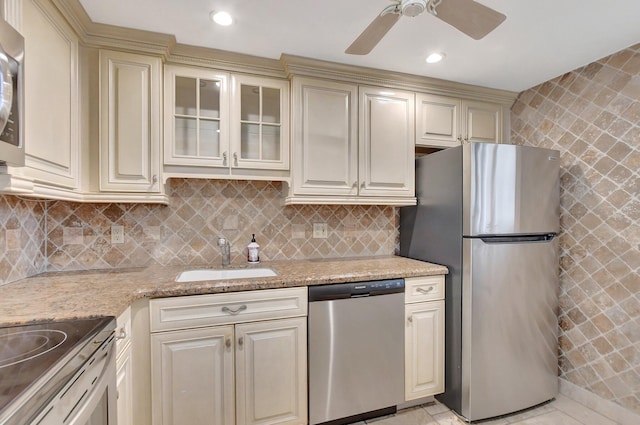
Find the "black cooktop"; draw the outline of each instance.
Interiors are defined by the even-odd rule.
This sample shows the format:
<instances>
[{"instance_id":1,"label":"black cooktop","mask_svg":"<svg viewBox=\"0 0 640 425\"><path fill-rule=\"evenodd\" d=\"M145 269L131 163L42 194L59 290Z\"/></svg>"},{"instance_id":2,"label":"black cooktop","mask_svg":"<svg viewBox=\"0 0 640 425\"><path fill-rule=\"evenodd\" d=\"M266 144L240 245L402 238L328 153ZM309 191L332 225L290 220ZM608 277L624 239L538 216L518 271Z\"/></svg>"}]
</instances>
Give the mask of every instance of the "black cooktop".
<instances>
[{"instance_id":1,"label":"black cooktop","mask_svg":"<svg viewBox=\"0 0 640 425\"><path fill-rule=\"evenodd\" d=\"M22 409L22 414L36 413L38 405L45 404L69 379L82 365L95 349L89 345L96 337L104 338L103 333L111 334L115 328L115 321L113 317L96 318L40 323L18 326L0 327L0 422L17 409Z\"/></svg>"}]
</instances>

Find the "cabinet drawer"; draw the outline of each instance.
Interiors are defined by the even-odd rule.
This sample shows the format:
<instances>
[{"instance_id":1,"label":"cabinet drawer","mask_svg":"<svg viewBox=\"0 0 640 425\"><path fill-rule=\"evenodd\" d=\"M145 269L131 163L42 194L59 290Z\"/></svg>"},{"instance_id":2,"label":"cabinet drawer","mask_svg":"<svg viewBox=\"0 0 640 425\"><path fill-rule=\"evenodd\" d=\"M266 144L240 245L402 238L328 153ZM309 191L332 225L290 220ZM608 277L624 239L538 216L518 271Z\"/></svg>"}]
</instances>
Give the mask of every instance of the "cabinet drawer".
<instances>
[{"instance_id":1,"label":"cabinet drawer","mask_svg":"<svg viewBox=\"0 0 640 425\"><path fill-rule=\"evenodd\" d=\"M151 332L201 327L215 325L300 316L307 316L307 287L265 290L218 294L214 294L155 299L150 301L150 322Z\"/></svg>"},{"instance_id":2,"label":"cabinet drawer","mask_svg":"<svg viewBox=\"0 0 640 425\"><path fill-rule=\"evenodd\" d=\"M434 300L444 299L445 295L444 279L445 279L444 275L437 275L435 276L428 276L405 278L405 303L411 303Z\"/></svg>"}]
</instances>

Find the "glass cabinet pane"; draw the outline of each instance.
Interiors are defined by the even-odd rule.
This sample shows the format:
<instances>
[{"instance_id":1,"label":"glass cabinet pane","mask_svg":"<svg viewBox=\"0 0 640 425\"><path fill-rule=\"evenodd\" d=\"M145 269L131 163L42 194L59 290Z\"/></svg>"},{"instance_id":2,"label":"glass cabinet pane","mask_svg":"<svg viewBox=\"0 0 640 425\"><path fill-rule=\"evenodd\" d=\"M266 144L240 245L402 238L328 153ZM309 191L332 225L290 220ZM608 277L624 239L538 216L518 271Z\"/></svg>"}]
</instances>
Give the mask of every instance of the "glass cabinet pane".
<instances>
[{"instance_id":1,"label":"glass cabinet pane","mask_svg":"<svg viewBox=\"0 0 640 425\"><path fill-rule=\"evenodd\" d=\"M278 89L263 87L262 90L262 122L267 123L280 123L280 90Z\"/></svg>"},{"instance_id":2,"label":"glass cabinet pane","mask_svg":"<svg viewBox=\"0 0 640 425\"><path fill-rule=\"evenodd\" d=\"M260 122L260 88L261 87L241 84L241 121L247 121Z\"/></svg>"},{"instance_id":3,"label":"glass cabinet pane","mask_svg":"<svg viewBox=\"0 0 640 425\"><path fill-rule=\"evenodd\" d=\"M197 111L196 102L196 96L197 78L179 77L178 75L175 79L175 113L181 115L196 115Z\"/></svg>"},{"instance_id":4,"label":"glass cabinet pane","mask_svg":"<svg viewBox=\"0 0 640 425\"><path fill-rule=\"evenodd\" d=\"M215 118L220 118L220 81L200 79L199 81L200 99L200 115L204 117Z\"/></svg>"},{"instance_id":5,"label":"glass cabinet pane","mask_svg":"<svg viewBox=\"0 0 640 425\"><path fill-rule=\"evenodd\" d=\"M197 154L196 138L197 120L193 118L181 118L175 117L175 154L182 156L192 156Z\"/></svg>"},{"instance_id":6,"label":"glass cabinet pane","mask_svg":"<svg viewBox=\"0 0 640 425\"><path fill-rule=\"evenodd\" d=\"M262 125L262 159L267 160L280 160L280 127L271 125Z\"/></svg>"},{"instance_id":7,"label":"glass cabinet pane","mask_svg":"<svg viewBox=\"0 0 640 425\"><path fill-rule=\"evenodd\" d=\"M220 142L219 121L213 120L201 120L200 123L199 139L200 143L200 149L199 156L216 157L220 157Z\"/></svg>"},{"instance_id":8,"label":"glass cabinet pane","mask_svg":"<svg viewBox=\"0 0 640 425\"><path fill-rule=\"evenodd\" d=\"M241 123L241 159L260 159L260 125L256 124Z\"/></svg>"}]
</instances>

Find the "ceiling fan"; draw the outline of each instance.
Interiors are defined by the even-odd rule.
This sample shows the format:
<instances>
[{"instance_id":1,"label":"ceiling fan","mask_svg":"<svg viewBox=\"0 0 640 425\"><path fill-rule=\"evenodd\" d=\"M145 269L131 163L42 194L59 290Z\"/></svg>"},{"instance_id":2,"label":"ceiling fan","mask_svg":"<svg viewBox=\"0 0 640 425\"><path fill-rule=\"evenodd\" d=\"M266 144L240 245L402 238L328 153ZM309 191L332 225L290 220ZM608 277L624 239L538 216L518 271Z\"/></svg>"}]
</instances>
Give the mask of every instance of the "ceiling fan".
<instances>
[{"instance_id":1,"label":"ceiling fan","mask_svg":"<svg viewBox=\"0 0 640 425\"><path fill-rule=\"evenodd\" d=\"M346 50L345 54L364 55L369 53L402 16L416 17L425 11L440 19L476 40L481 39L493 30L506 19L505 15L472 0L392 0L394 4L387 6Z\"/></svg>"}]
</instances>

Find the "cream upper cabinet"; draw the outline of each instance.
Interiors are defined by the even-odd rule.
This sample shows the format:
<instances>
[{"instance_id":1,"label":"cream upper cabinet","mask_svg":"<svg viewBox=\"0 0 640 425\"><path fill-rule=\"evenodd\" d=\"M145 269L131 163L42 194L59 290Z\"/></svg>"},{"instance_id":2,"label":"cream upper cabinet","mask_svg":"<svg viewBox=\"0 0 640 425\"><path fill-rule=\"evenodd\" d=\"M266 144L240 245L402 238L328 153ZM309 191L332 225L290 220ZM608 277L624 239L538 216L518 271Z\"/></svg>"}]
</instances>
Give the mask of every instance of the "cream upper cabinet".
<instances>
[{"instance_id":1,"label":"cream upper cabinet","mask_svg":"<svg viewBox=\"0 0 640 425\"><path fill-rule=\"evenodd\" d=\"M405 278L405 401L411 401L444 392L444 276L426 276L426 277Z\"/></svg>"},{"instance_id":2,"label":"cream upper cabinet","mask_svg":"<svg viewBox=\"0 0 640 425\"><path fill-rule=\"evenodd\" d=\"M202 69L165 65L164 104L164 131L165 135L164 164L217 167L229 167L229 115L228 94L229 74Z\"/></svg>"},{"instance_id":3,"label":"cream upper cabinet","mask_svg":"<svg viewBox=\"0 0 640 425\"><path fill-rule=\"evenodd\" d=\"M416 145L426 146L449 147L460 145L460 131L459 126L461 105L459 99L442 96L419 94L416 97Z\"/></svg>"},{"instance_id":4,"label":"cream upper cabinet","mask_svg":"<svg viewBox=\"0 0 640 425\"><path fill-rule=\"evenodd\" d=\"M463 126L461 134L465 135L464 140L468 142L470 141L494 143L501 143L503 138L502 129L503 114L502 113L502 105L493 103L467 100L462 101L462 113L464 118L462 122Z\"/></svg>"},{"instance_id":5,"label":"cream upper cabinet","mask_svg":"<svg viewBox=\"0 0 640 425\"><path fill-rule=\"evenodd\" d=\"M293 104L292 182L286 203L370 204L415 205L413 166L414 154L414 97L411 93L303 77L293 77Z\"/></svg>"},{"instance_id":6,"label":"cream upper cabinet","mask_svg":"<svg viewBox=\"0 0 640 425\"><path fill-rule=\"evenodd\" d=\"M252 179L282 178L288 176L289 162L289 114L288 105L289 97L288 82L282 80L235 75L207 69L173 65L165 65L165 138L164 165L168 176L227 178L231 176Z\"/></svg>"},{"instance_id":7,"label":"cream upper cabinet","mask_svg":"<svg viewBox=\"0 0 640 425\"><path fill-rule=\"evenodd\" d=\"M359 86L359 195L364 196L380 196L392 198L410 198L415 197L414 154L414 93L373 87Z\"/></svg>"},{"instance_id":8,"label":"cream upper cabinet","mask_svg":"<svg viewBox=\"0 0 640 425\"><path fill-rule=\"evenodd\" d=\"M416 99L416 137L415 142L417 146L444 148L456 146L464 142L473 141L501 143L503 138L503 106L497 103L468 100L451 97L419 93Z\"/></svg>"},{"instance_id":9,"label":"cream upper cabinet","mask_svg":"<svg viewBox=\"0 0 640 425\"><path fill-rule=\"evenodd\" d=\"M289 170L289 127L288 123L289 115L288 103L289 93L289 82L282 80L273 80L262 78L239 75L232 75L231 80L231 100L230 137L231 167L255 169L266 169Z\"/></svg>"},{"instance_id":10,"label":"cream upper cabinet","mask_svg":"<svg viewBox=\"0 0 640 425\"><path fill-rule=\"evenodd\" d=\"M293 119L292 174L293 194L299 196L303 195L356 196L358 188L357 85L302 78L293 78L293 101L294 121Z\"/></svg>"},{"instance_id":11,"label":"cream upper cabinet","mask_svg":"<svg viewBox=\"0 0 640 425\"><path fill-rule=\"evenodd\" d=\"M25 168L23 172L30 178L39 183L74 190L78 189L80 184L79 143L78 47L77 37L62 15L55 9L49 1L39 0L24 0L22 4L22 30L25 40L24 88L25 110L24 124L25 160Z\"/></svg>"},{"instance_id":12,"label":"cream upper cabinet","mask_svg":"<svg viewBox=\"0 0 640 425\"><path fill-rule=\"evenodd\" d=\"M100 74L100 192L135 192L160 193L162 188L160 176L161 120L161 60L157 58L122 52L102 50L99 52Z\"/></svg>"}]
</instances>

